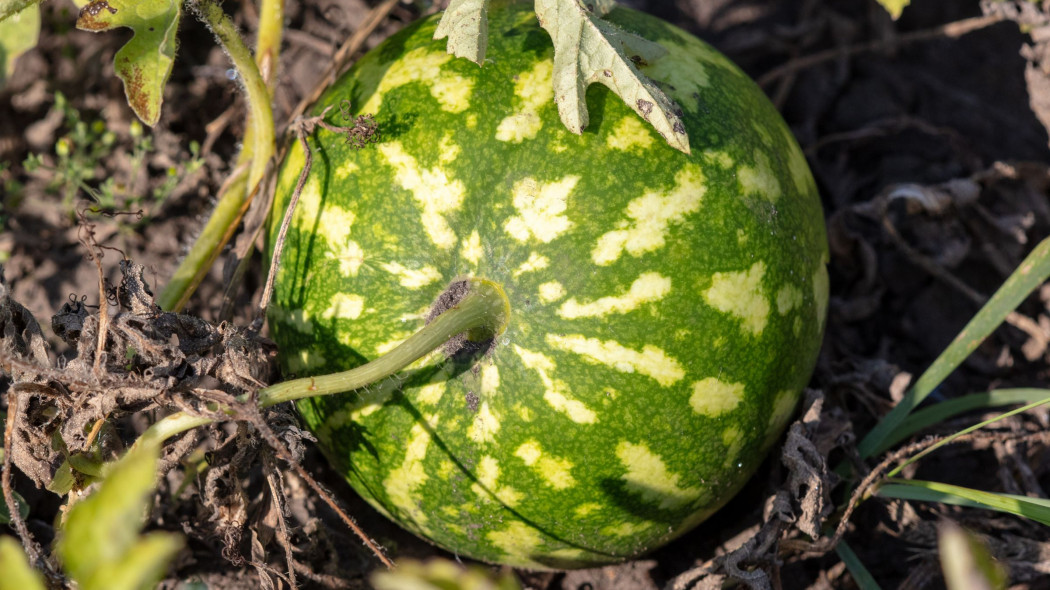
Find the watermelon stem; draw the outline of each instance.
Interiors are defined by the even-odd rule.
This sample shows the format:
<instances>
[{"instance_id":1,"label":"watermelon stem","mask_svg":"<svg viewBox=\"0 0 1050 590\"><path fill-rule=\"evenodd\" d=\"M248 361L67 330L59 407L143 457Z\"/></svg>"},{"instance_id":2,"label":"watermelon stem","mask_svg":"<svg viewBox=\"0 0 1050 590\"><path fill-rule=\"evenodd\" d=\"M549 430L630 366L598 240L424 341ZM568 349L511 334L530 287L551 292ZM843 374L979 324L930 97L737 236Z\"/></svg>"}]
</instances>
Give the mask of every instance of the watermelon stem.
<instances>
[{"instance_id":1,"label":"watermelon stem","mask_svg":"<svg viewBox=\"0 0 1050 590\"><path fill-rule=\"evenodd\" d=\"M275 384L258 391L257 400L259 407L266 408L283 402L359 389L387 378L462 334L470 342L481 343L495 339L504 332L510 317L510 305L505 293L499 284L483 279L472 278L467 281L470 287L461 299L391 351L368 363L351 370L327 375L296 379ZM154 423L136 442L136 446L149 442L159 443L172 436L217 421L213 415L195 415L184 412L177 412ZM211 406L209 410L232 416L234 412L229 408ZM245 395L238 398L238 402L249 402L251 397Z\"/></svg>"},{"instance_id":2,"label":"watermelon stem","mask_svg":"<svg viewBox=\"0 0 1050 590\"><path fill-rule=\"evenodd\" d=\"M504 332L510 313L509 303L501 286L485 279L471 279L469 291L461 300L392 350L369 363L347 371L322 376L302 378L275 384L258 391L258 404L263 408L287 401L354 390L377 382L392 375L441 346L457 335L464 334L470 342L485 342L493 339Z\"/></svg>"}]
</instances>

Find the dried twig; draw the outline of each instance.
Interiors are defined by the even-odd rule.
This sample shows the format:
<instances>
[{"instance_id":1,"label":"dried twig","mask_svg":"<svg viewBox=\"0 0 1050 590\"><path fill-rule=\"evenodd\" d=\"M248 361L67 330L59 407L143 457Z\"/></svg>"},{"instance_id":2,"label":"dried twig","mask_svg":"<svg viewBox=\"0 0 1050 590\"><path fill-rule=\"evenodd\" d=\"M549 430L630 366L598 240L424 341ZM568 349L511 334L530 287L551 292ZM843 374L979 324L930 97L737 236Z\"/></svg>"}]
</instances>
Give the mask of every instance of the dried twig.
<instances>
[{"instance_id":1,"label":"dried twig","mask_svg":"<svg viewBox=\"0 0 1050 590\"><path fill-rule=\"evenodd\" d=\"M928 29L905 33L888 40L874 40L845 47L826 50L791 60L759 77L757 83L761 86L766 86L787 75L828 62L853 56L858 54L886 49L914 42L943 38L957 38L1005 20L1002 16L992 15L963 19Z\"/></svg>"}]
</instances>

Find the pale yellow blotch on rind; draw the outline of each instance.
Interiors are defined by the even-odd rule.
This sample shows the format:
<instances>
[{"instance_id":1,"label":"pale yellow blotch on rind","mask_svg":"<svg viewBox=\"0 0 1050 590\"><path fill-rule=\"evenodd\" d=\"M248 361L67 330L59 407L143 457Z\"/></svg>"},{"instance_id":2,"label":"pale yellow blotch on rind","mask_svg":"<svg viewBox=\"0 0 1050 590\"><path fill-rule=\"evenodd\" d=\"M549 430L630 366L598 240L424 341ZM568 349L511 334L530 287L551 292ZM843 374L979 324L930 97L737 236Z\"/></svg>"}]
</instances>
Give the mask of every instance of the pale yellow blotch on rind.
<instances>
[{"instance_id":1,"label":"pale yellow blotch on rind","mask_svg":"<svg viewBox=\"0 0 1050 590\"><path fill-rule=\"evenodd\" d=\"M736 231L738 245L742 245L746 244L749 238L745 231L742 229L737 229L737 233Z\"/></svg>"},{"instance_id":2,"label":"pale yellow blotch on rind","mask_svg":"<svg viewBox=\"0 0 1050 590\"><path fill-rule=\"evenodd\" d=\"M734 167L734 160L729 154L723 151L710 150L706 150L702 153L702 157L706 163L717 165L723 168L728 169Z\"/></svg>"},{"instance_id":3,"label":"pale yellow blotch on rind","mask_svg":"<svg viewBox=\"0 0 1050 590\"><path fill-rule=\"evenodd\" d=\"M557 369L554 361L545 355L514 345L514 349L525 367L536 371L545 389L544 400L555 410L566 415L572 421L582 424L591 424L597 422L597 414L581 402L570 397L571 392L567 384L560 380L552 379L548 372Z\"/></svg>"},{"instance_id":4,"label":"pale yellow blotch on rind","mask_svg":"<svg viewBox=\"0 0 1050 590\"><path fill-rule=\"evenodd\" d=\"M383 488L386 492L389 501L403 515L399 522L406 522L421 530L425 527L429 519L427 512L419 505L418 491L426 482L428 477L425 472L423 462L431 441L431 437L425 424L417 423L409 430L405 456L400 466L389 473L383 482ZM434 423L429 425L432 429L438 424Z\"/></svg>"},{"instance_id":5,"label":"pale yellow blotch on rind","mask_svg":"<svg viewBox=\"0 0 1050 590\"><path fill-rule=\"evenodd\" d=\"M572 463L565 459L553 457L544 453L540 444L534 440L529 440L518 447L514 454L521 459L528 466L533 468L546 484L556 490L563 490L575 485L576 481L571 473Z\"/></svg>"},{"instance_id":6,"label":"pale yellow blotch on rind","mask_svg":"<svg viewBox=\"0 0 1050 590\"><path fill-rule=\"evenodd\" d=\"M713 377L709 377L693 383L693 392L689 401L691 407L696 413L712 418L720 416L735 409L743 399L745 394L745 384L726 382Z\"/></svg>"},{"instance_id":7,"label":"pale yellow blotch on rind","mask_svg":"<svg viewBox=\"0 0 1050 590\"><path fill-rule=\"evenodd\" d=\"M641 121L637 115L632 114L624 117L618 122L606 140L607 146L614 150L626 151L634 149L643 150L652 146L654 139L649 126Z\"/></svg>"},{"instance_id":8,"label":"pale yellow blotch on rind","mask_svg":"<svg viewBox=\"0 0 1050 590\"><path fill-rule=\"evenodd\" d=\"M824 263L820 263L812 279L813 290L819 329L823 330L828 307L829 295L829 277L827 269Z\"/></svg>"},{"instance_id":9,"label":"pale yellow blotch on rind","mask_svg":"<svg viewBox=\"0 0 1050 590\"><path fill-rule=\"evenodd\" d=\"M307 179L293 213L291 225L302 231L312 231L320 222L319 215L322 198L319 175L312 175Z\"/></svg>"},{"instance_id":10,"label":"pale yellow blotch on rind","mask_svg":"<svg viewBox=\"0 0 1050 590\"><path fill-rule=\"evenodd\" d=\"M656 346L647 344L639 351L625 347L618 342L610 340L606 341L577 334L573 335L547 334L546 341L549 345L559 350L580 355L591 361L625 373L638 373L656 380L662 386L669 386L681 380L685 375L685 371L678 361Z\"/></svg>"},{"instance_id":11,"label":"pale yellow blotch on rind","mask_svg":"<svg viewBox=\"0 0 1050 590\"><path fill-rule=\"evenodd\" d=\"M561 299L566 295L566 291L564 287L560 282L554 281L549 281L538 286L538 295L540 300L545 303L551 303Z\"/></svg>"},{"instance_id":12,"label":"pale yellow blotch on rind","mask_svg":"<svg viewBox=\"0 0 1050 590\"><path fill-rule=\"evenodd\" d=\"M542 60L537 62L531 70L518 74L514 83L515 101L515 112L503 119L497 128L496 139L505 142L520 143L527 139L534 139L542 127L542 120L538 114L540 109L553 102L553 86L551 82L553 67L553 62L549 60Z\"/></svg>"},{"instance_id":13,"label":"pale yellow blotch on rind","mask_svg":"<svg viewBox=\"0 0 1050 590\"><path fill-rule=\"evenodd\" d=\"M482 403L475 415L472 423L467 432L468 437L472 440L478 443L492 443L496 442L496 434L500 428L501 418L491 408L487 401Z\"/></svg>"},{"instance_id":14,"label":"pale yellow blotch on rind","mask_svg":"<svg viewBox=\"0 0 1050 590\"><path fill-rule=\"evenodd\" d=\"M815 186L813 186L813 179L804 155L797 142L786 127L781 130L784 137L784 142L787 147L788 153L788 167L796 189L799 195L807 195L816 191Z\"/></svg>"},{"instance_id":15,"label":"pale yellow blotch on rind","mask_svg":"<svg viewBox=\"0 0 1050 590\"><path fill-rule=\"evenodd\" d=\"M355 320L359 318L364 310L364 299L361 295L345 293L336 293L332 298L328 308L320 316L326 320L339 319L346 319Z\"/></svg>"},{"instance_id":16,"label":"pale yellow blotch on rind","mask_svg":"<svg viewBox=\"0 0 1050 590\"><path fill-rule=\"evenodd\" d=\"M773 147L773 140L768 130L756 120L752 120L751 123L752 128L762 141L767 147Z\"/></svg>"},{"instance_id":17,"label":"pale yellow blotch on rind","mask_svg":"<svg viewBox=\"0 0 1050 590\"><path fill-rule=\"evenodd\" d=\"M793 285L784 285L777 293L776 297L777 309L780 315L784 315L796 308L801 306L803 302L803 293L799 288Z\"/></svg>"},{"instance_id":18,"label":"pale yellow blotch on rind","mask_svg":"<svg viewBox=\"0 0 1050 590\"><path fill-rule=\"evenodd\" d=\"M359 111L366 113L378 113L385 94L395 88L414 82L419 82L428 86L430 94L437 100L443 110L454 113L464 112L469 107L474 81L449 72L442 71L442 67L454 57L444 51L433 51L426 48L417 48L407 53L400 59L390 64L374 93Z\"/></svg>"},{"instance_id":19,"label":"pale yellow blotch on rind","mask_svg":"<svg viewBox=\"0 0 1050 590\"><path fill-rule=\"evenodd\" d=\"M268 310L272 323L290 327L296 331L303 334L314 334L314 327L311 313L304 309L289 310L285 308L277 306L271 306Z\"/></svg>"},{"instance_id":20,"label":"pale yellow blotch on rind","mask_svg":"<svg viewBox=\"0 0 1050 590\"><path fill-rule=\"evenodd\" d=\"M327 361L318 349L305 349L297 352L299 353L288 357L286 363L288 372L295 374L311 370L325 365Z\"/></svg>"},{"instance_id":21,"label":"pale yellow blotch on rind","mask_svg":"<svg viewBox=\"0 0 1050 590\"><path fill-rule=\"evenodd\" d=\"M499 486L498 480L500 473L500 468L497 460L493 457L486 455L481 458L475 472L478 481L472 485L471 490L480 498L486 501L495 500L513 509L523 498L523 494L509 486Z\"/></svg>"},{"instance_id":22,"label":"pale yellow blotch on rind","mask_svg":"<svg viewBox=\"0 0 1050 590\"><path fill-rule=\"evenodd\" d=\"M572 228L573 224L564 214L567 208L568 197L580 179L580 176L570 175L559 180L548 183L540 183L532 178L525 178L515 183L512 189L512 202L518 214L506 220L504 228L513 238L524 243L532 237L544 243L548 243Z\"/></svg>"},{"instance_id":23,"label":"pale yellow blotch on rind","mask_svg":"<svg viewBox=\"0 0 1050 590\"><path fill-rule=\"evenodd\" d=\"M439 144L439 162L443 164L448 164L455 161L461 153L461 149L459 145L454 142L449 132L446 132Z\"/></svg>"},{"instance_id":24,"label":"pale yellow blotch on rind","mask_svg":"<svg viewBox=\"0 0 1050 590\"><path fill-rule=\"evenodd\" d=\"M700 168L694 165L687 165L675 175L675 184L670 190L649 192L631 201L625 209L627 219L620 222L618 229L606 233L600 236L591 254L594 263L604 266L615 262L625 252L635 257L660 249L666 244L666 237L671 225L681 223L687 215L697 212L706 189L704 176Z\"/></svg>"},{"instance_id":25,"label":"pale yellow blotch on rind","mask_svg":"<svg viewBox=\"0 0 1050 590\"><path fill-rule=\"evenodd\" d=\"M322 218L317 227L317 232L327 243L329 250L325 257L337 260L340 265L340 273L346 276L356 276L363 261L364 256L363 251L358 243L350 239L352 227L356 219L356 215L352 212L336 205L325 206L321 214Z\"/></svg>"},{"instance_id":26,"label":"pale yellow blotch on rind","mask_svg":"<svg viewBox=\"0 0 1050 590\"><path fill-rule=\"evenodd\" d=\"M495 364L486 364L481 369L481 392L483 397L491 397L497 394L501 381L499 369Z\"/></svg>"},{"instance_id":27,"label":"pale yellow blotch on rind","mask_svg":"<svg viewBox=\"0 0 1050 590\"><path fill-rule=\"evenodd\" d=\"M625 522L615 525L606 526L601 529L601 534L620 538L637 536L650 530L650 529L657 524L649 521L644 521L640 522Z\"/></svg>"},{"instance_id":28,"label":"pale yellow blotch on rind","mask_svg":"<svg viewBox=\"0 0 1050 590\"><path fill-rule=\"evenodd\" d=\"M540 270L547 268L550 262L549 258L541 255L536 252L531 252L527 260L521 264L518 268L513 271L512 275L515 279L523 274Z\"/></svg>"},{"instance_id":29,"label":"pale yellow blotch on rind","mask_svg":"<svg viewBox=\"0 0 1050 590\"><path fill-rule=\"evenodd\" d=\"M335 178L339 180L345 180L355 173L360 169L358 165L350 160L346 160L338 165L335 170Z\"/></svg>"},{"instance_id":30,"label":"pale yellow blotch on rind","mask_svg":"<svg viewBox=\"0 0 1050 590\"><path fill-rule=\"evenodd\" d=\"M509 565L530 568L547 569L547 567L533 560L531 556L540 554L543 541L541 534L535 529L519 521L511 521L505 529L487 532L485 537L492 545L500 549L506 555L500 561Z\"/></svg>"},{"instance_id":31,"label":"pale yellow blotch on rind","mask_svg":"<svg viewBox=\"0 0 1050 590\"><path fill-rule=\"evenodd\" d=\"M534 413L532 409L522 404L518 403L514 405L513 409L524 422L530 422L535 418Z\"/></svg>"},{"instance_id":32,"label":"pale yellow blotch on rind","mask_svg":"<svg viewBox=\"0 0 1050 590\"><path fill-rule=\"evenodd\" d=\"M742 195L756 195L771 202L775 202L780 198L782 191L780 183L772 169L769 158L764 152L757 149L754 152L754 166L742 166L736 171Z\"/></svg>"},{"instance_id":33,"label":"pale yellow blotch on rind","mask_svg":"<svg viewBox=\"0 0 1050 590\"><path fill-rule=\"evenodd\" d=\"M446 391L447 386L445 381L440 381L426 384L419 389L416 398L419 402L428 405L436 405L444 395Z\"/></svg>"},{"instance_id":34,"label":"pale yellow blotch on rind","mask_svg":"<svg viewBox=\"0 0 1050 590\"><path fill-rule=\"evenodd\" d=\"M790 419L794 411L798 397L798 392L791 390L782 390L776 395L768 422L767 429L767 435L763 446L767 448L775 442L784 427Z\"/></svg>"},{"instance_id":35,"label":"pale yellow blotch on rind","mask_svg":"<svg viewBox=\"0 0 1050 590\"><path fill-rule=\"evenodd\" d=\"M410 269L399 263L383 263L379 266L387 272L397 277L401 286L407 289L413 290L421 288L431 284L441 278L441 273L434 267L427 265L417 269Z\"/></svg>"},{"instance_id":36,"label":"pale yellow blotch on rind","mask_svg":"<svg viewBox=\"0 0 1050 590\"><path fill-rule=\"evenodd\" d=\"M411 192L421 210L421 220L425 233L436 246L448 250L457 244L457 236L443 215L458 210L462 204L466 190L462 181L449 179L444 168L438 167L423 170L416 160L406 152L400 142L393 141L378 144L377 148L395 172L395 180L402 188Z\"/></svg>"},{"instance_id":37,"label":"pale yellow blotch on rind","mask_svg":"<svg viewBox=\"0 0 1050 590\"><path fill-rule=\"evenodd\" d=\"M385 354L398 346L411 335L411 332L401 330L395 333L394 333L392 338L376 345L375 350L377 356Z\"/></svg>"},{"instance_id":38,"label":"pale yellow blotch on rind","mask_svg":"<svg viewBox=\"0 0 1050 590\"><path fill-rule=\"evenodd\" d=\"M588 303L579 303L574 297L563 303L557 312L559 316L568 319L575 319L583 317L603 317L612 313L623 314L632 311L647 303L657 302L664 298L671 290L671 279L663 276L656 272L648 272L642 274L632 283L627 292L621 295L607 296Z\"/></svg>"},{"instance_id":39,"label":"pale yellow blotch on rind","mask_svg":"<svg viewBox=\"0 0 1050 590\"><path fill-rule=\"evenodd\" d=\"M711 286L701 294L709 305L722 312L727 313L741 320L745 329L753 335L757 336L761 334L767 324L771 305L764 294L762 283L766 268L764 262L755 262L748 271L713 273Z\"/></svg>"},{"instance_id":40,"label":"pale yellow blotch on rind","mask_svg":"<svg viewBox=\"0 0 1050 590\"><path fill-rule=\"evenodd\" d=\"M483 250L481 245L480 236L477 230L474 230L469 237L463 240L461 246L461 254L462 258L475 267L478 265L483 255Z\"/></svg>"},{"instance_id":41,"label":"pale yellow blotch on rind","mask_svg":"<svg viewBox=\"0 0 1050 590\"><path fill-rule=\"evenodd\" d=\"M623 441L618 444L615 453L626 471L622 477L627 491L640 496L644 501L658 504L659 508L664 510L675 509L694 501L701 497L703 490L699 488L683 487L679 485L680 475L669 471L661 457L652 452L645 444L635 444L628 441Z\"/></svg>"},{"instance_id":42,"label":"pale yellow blotch on rind","mask_svg":"<svg viewBox=\"0 0 1050 590\"><path fill-rule=\"evenodd\" d=\"M737 466L740 453L743 447L744 441L741 431L737 426L731 426L722 432L722 441L726 448L725 455L725 459L723 463L724 468L729 469Z\"/></svg>"},{"instance_id":43,"label":"pale yellow blotch on rind","mask_svg":"<svg viewBox=\"0 0 1050 590\"><path fill-rule=\"evenodd\" d=\"M591 502L578 505L574 510L574 514L580 518L584 518L596 512L600 512L604 507L602 504Z\"/></svg>"}]
</instances>

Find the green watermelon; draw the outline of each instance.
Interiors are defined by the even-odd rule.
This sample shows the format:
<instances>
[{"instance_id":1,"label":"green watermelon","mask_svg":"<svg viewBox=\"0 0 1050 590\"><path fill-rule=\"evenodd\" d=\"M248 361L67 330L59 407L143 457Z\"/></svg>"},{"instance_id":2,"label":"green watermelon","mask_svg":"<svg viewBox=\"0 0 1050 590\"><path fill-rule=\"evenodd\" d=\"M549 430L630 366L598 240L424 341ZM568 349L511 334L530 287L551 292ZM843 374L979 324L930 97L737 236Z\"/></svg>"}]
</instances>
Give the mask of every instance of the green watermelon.
<instances>
[{"instance_id":1,"label":"green watermelon","mask_svg":"<svg viewBox=\"0 0 1050 590\"><path fill-rule=\"evenodd\" d=\"M688 531L726 503L745 483L784 429L817 359L828 299L827 248L821 206L811 173L793 136L760 89L726 58L693 36L648 15L619 7L606 19L666 47L667 55L640 68L681 106L693 153L677 152L615 95L597 83L586 93L591 124L578 136L560 123L552 89L552 43L527 3L494 2L489 10L489 49L483 66L447 55L444 41L434 40L437 16L417 22L379 45L327 91L314 112L335 104L328 120L342 125L339 106L350 102L353 114L374 114L380 141L357 150L337 134L321 130L311 138L313 165L290 226L269 319L287 377L317 375L355 367L383 355L423 326L449 287L471 276L501 285L512 310L505 332L488 346L437 350L396 375L362 390L299 401L299 411L331 462L370 504L406 529L458 555L529 568L570 568L617 562L645 553ZM298 144L283 163L276 192L276 211L284 211L305 160Z\"/></svg>"}]
</instances>

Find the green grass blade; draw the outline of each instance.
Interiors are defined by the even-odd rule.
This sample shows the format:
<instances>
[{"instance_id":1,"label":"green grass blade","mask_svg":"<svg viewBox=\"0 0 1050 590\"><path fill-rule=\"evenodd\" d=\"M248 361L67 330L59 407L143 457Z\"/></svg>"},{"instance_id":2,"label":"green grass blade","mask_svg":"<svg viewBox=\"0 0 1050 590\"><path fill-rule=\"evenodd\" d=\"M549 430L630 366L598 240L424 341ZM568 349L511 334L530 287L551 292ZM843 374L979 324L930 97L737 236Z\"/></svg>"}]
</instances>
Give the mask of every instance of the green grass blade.
<instances>
[{"instance_id":1,"label":"green grass blade","mask_svg":"<svg viewBox=\"0 0 1050 590\"><path fill-rule=\"evenodd\" d=\"M840 540L836 546L836 552L849 571L860 590L882 590L877 582L845 540Z\"/></svg>"},{"instance_id":2,"label":"green grass blade","mask_svg":"<svg viewBox=\"0 0 1050 590\"><path fill-rule=\"evenodd\" d=\"M1017 515L1050 526L1050 500L1009 494L994 493L937 482L892 478L887 484L880 487L876 494L881 497L941 503L992 510Z\"/></svg>"},{"instance_id":3,"label":"green grass blade","mask_svg":"<svg viewBox=\"0 0 1050 590\"><path fill-rule=\"evenodd\" d=\"M925 429L964 413L976 410L993 408L1017 404L1031 404L1050 397L1050 389L1028 388L1018 388L1014 389L1005 389L969 394L959 398L950 399L916 411L907 417L900 427L886 439L885 446L889 447Z\"/></svg>"},{"instance_id":4,"label":"green grass blade","mask_svg":"<svg viewBox=\"0 0 1050 590\"><path fill-rule=\"evenodd\" d=\"M1037 401L1004 413L979 423L957 432L937 442L911 457L888 473L886 477L892 477L900 473L903 468L929 454L941 447L952 442L956 439L986 426L995 422L1032 409L1050 403L1050 397L1046 397Z\"/></svg>"},{"instance_id":5,"label":"green grass blade","mask_svg":"<svg viewBox=\"0 0 1050 590\"><path fill-rule=\"evenodd\" d=\"M989 336L1020 303L1050 276L1050 237L1039 243L1001 287L907 392L904 397L867 435L857 447L861 457L870 457L888 448L887 442L902 425L913 409L917 406Z\"/></svg>"}]
</instances>

